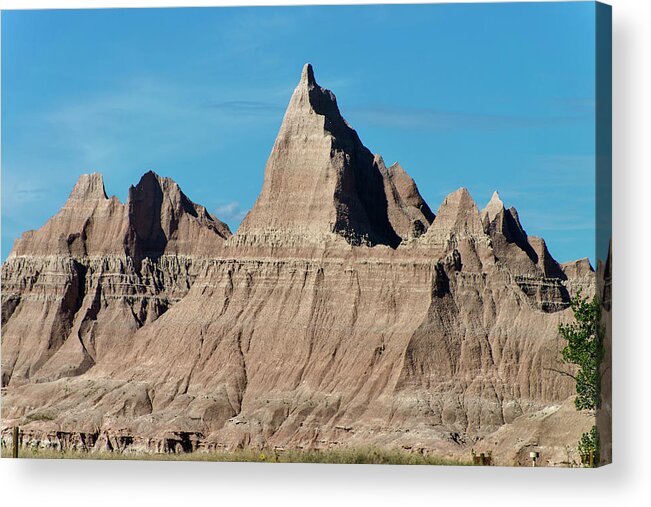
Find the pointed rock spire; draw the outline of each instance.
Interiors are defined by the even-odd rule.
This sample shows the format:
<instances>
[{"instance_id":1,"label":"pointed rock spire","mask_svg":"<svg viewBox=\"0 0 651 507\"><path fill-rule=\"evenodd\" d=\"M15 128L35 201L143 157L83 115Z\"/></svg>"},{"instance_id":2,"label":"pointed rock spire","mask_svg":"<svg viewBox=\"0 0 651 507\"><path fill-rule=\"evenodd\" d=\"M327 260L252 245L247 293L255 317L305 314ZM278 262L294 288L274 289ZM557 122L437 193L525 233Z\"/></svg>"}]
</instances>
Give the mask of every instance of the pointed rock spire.
<instances>
[{"instance_id":1,"label":"pointed rock spire","mask_svg":"<svg viewBox=\"0 0 651 507\"><path fill-rule=\"evenodd\" d=\"M424 235L412 245L417 248L426 248L430 255L449 258L456 271L460 270L474 272L482 271L495 262L490 245L490 239L484 230L479 211L467 189L462 187L446 196L438 210L432 223Z\"/></svg>"},{"instance_id":2,"label":"pointed rock spire","mask_svg":"<svg viewBox=\"0 0 651 507\"><path fill-rule=\"evenodd\" d=\"M453 233L458 234L483 234L483 228L480 217L479 211L474 201L465 187L461 187L447 196L440 207L430 229L432 233L441 234Z\"/></svg>"},{"instance_id":3,"label":"pointed rock spire","mask_svg":"<svg viewBox=\"0 0 651 507\"><path fill-rule=\"evenodd\" d=\"M566 279L566 276L561 267L548 250L545 240L541 238L533 236L527 237L528 243L535 252L537 257L537 266L541 269L544 276L550 278Z\"/></svg>"},{"instance_id":4,"label":"pointed rock spire","mask_svg":"<svg viewBox=\"0 0 651 507\"><path fill-rule=\"evenodd\" d=\"M218 246L225 239L231 236L228 226L214 217L203 207L192 202L182 191L177 183L170 178L160 176L152 171L148 171L141 178L138 184L129 188L129 197L127 203L130 232L126 242L128 252L137 260L147 257L154 257L169 252L185 254L205 253Z\"/></svg>"},{"instance_id":5,"label":"pointed rock spire","mask_svg":"<svg viewBox=\"0 0 651 507\"><path fill-rule=\"evenodd\" d=\"M498 263L516 272L564 278L565 276L560 268L549 252L543 240L535 237L529 237L521 225L517 210L513 207L506 209L496 190L487 206L482 211L482 220L486 233L491 237L492 247Z\"/></svg>"},{"instance_id":6,"label":"pointed rock spire","mask_svg":"<svg viewBox=\"0 0 651 507\"><path fill-rule=\"evenodd\" d=\"M102 175L99 172L80 176L68 198L60 210L39 229L35 231L28 231L17 239L12 250L12 255L48 255L61 254L79 257L99 253L119 252L121 246L120 235L124 228L126 217L124 206L114 197L109 199L106 194Z\"/></svg>"},{"instance_id":7,"label":"pointed rock spire","mask_svg":"<svg viewBox=\"0 0 651 507\"><path fill-rule=\"evenodd\" d=\"M312 65L310 63L306 63L304 66L302 71L300 83L309 86L316 86L316 82L315 79Z\"/></svg>"},{"instance_id":8,"label":"pointed rock spire","mask_svg":"<svg viewBox=\"0 0 651 507\"><path fill-rule=\"evenodd\" d=\"M82 174L76 183L68 199L80 200L87 199L108 199L105 190L102 173L93 173L91 174Z\"/></svg>"},{"instance_id":9,"label":"pointed rock spire","mask_svg":"<svg viewBox=\"0 0 651 507\"><path fill-rule=\"evenodd\" d=\"M415 208L420 212L427 223L431 224L435 217L429 206L420 193L418 188L414 180L397 161L388 168L389 175L397 190L403 200L407 206Z\"/></svg>"},{"instance_id":10,"label":"pointed rock spire","mask_svg":"<svg viewBox=\"0 0 651 507\"><path fill-rule=\"evenodd\" d=\"M501 199L498 192L496 190L492 196L489 202L486 206L481 213L483 220L488 219L489 223L493 221L497 215L505 209L504 204Z\"/></svg>"},{"instance_id":11,"label":"pointed rock spire","mask_svg":"<svg viewBox=\"0 0 651 507\"><path fill-rule=\"evenodd\" d=\"M517 228L521 233L525 234L524 230L520 221L518 212L517 212L516 208L512 207L508 209L508 212L513 220L514 224L518 227Z\"/></svg>"},{"instance_id":12,"label":"pointed rock spire","mask_svg":"<svg viewBox=\"0 0 651 507\"><path fill-rule=\"evenodd\" d=\"M434 219L434 215L420 193L415 182L403 168L396 162L391 167L387 168L381 156L375 154L375 163L385 179L385 192L388 204L388 211L389 219L394 229L403 240L407 240L421 236L428 228Z\"/></svg>"},{"instance_id":13,"label":"pointed rock spire","mask_svg":"<svg viewBox=\"0 0 651 507\"><path fill-rule=\"evenodd\" d=\"M171 178L163 178L151 171L142 176L137 186L130 187L128 202L122 205L116 197L107 198L102 175L98 173L81 175L64 206L39 230L25 232L15 243L11 255L46 255L59 254L80 257L95 255L129 255L138 261L147 256L157 257L167 252L189 255L195 254L204 255L218 247L231 234L228 226L214 217L203 207L192 202Z\"/></svg>"},{"instance_id":14,"label":"pointed rock spire","mask_svg":"<svg viewBox=\"0 0 651 507\"><path fill-rule=\"evenodd\" d=\"M383 177L371 153L362 143L357 134L341 116L334 93L317 85L311 65L305 64L299 83L292 95L279 132L266 166L263 187L253 208L244 219L234 239L237 243L273 245L299 245L346 241L354 245L364 244L369 245L381 244L397 246L400 241L389 220Z\"/></svg>"}]
</instances>

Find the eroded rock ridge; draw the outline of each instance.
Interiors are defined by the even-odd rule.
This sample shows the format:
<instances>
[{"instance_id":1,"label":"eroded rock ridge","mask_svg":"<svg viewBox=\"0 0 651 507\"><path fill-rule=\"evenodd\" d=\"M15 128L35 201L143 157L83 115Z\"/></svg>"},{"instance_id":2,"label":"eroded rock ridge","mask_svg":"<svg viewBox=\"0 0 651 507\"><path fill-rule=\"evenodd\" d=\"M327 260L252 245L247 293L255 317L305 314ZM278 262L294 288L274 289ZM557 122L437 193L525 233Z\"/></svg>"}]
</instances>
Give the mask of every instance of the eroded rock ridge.
<instances>
[{"instance_id":1,"label":"eroded rock ridge","mask_svg":"<svg viewBox=\"0 0 651 507\"><path fill-rule=\"evenodd\" d=\"M317 85L311 65L305 65L266 166L261 194L234 236L223 222L189 199L172 180L148 172L130 192L126 204L106 195L101 174L82 175L62 209L39 230L25 232L2 267L2 347L3 429L20 424L28 441L37 445L95 450L140 450L160 452L255 446L309 448L342 445L383 445L450 454L465 452L480 439L505 435L525 433L530 417L561 419L574 391L572 381L556 372L561 344L557 325L570 319L569 297L577 291L594 292L594 273L587 259L558 265L541 239L527 235L514 208L507 209L497 193L481 211L465 188L451 192L434 214L409 175L397 162L388 168L380 156L372 154L340 113L333 93ZM549 446L549 463L561 462L567 448L557 438ZM580 434L592 421L572 416L573 432Z\"/></svg>"}]
</instances>

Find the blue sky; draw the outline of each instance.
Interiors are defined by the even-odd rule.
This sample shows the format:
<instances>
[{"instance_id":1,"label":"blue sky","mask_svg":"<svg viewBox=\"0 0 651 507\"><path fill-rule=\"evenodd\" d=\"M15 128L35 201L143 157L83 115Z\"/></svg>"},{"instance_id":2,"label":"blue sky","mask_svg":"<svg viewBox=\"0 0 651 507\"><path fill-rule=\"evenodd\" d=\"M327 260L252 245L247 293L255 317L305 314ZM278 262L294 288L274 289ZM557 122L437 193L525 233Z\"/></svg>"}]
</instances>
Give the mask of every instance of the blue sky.
<instances>
[{"instance_id":1,"label":"blue sky","mask_svg":"<svg viewBox=\"0 0 651 507\"><path fill-rule=\"evenodd\" d=\"M128 188L150 169L175 179L191 199L204 205L235 230L261 189L264 166L304 62L312 62L318 83L334 91L343 114L370 150L381 154L388 164L398 161L415 179L428 204L436 211L446 194L465 185L481 209L497 189L507 206L516 206L527 233L544 237L552 254L561 262L588 256L594 261L595 6L592 2L564 3L462 4L371 6L24 11L2 12L2 259L7 257L15 238L25 230L39 227L62 206L80 173L102 171L108 192L125 201Z\"/></svg>"}]
</instances>

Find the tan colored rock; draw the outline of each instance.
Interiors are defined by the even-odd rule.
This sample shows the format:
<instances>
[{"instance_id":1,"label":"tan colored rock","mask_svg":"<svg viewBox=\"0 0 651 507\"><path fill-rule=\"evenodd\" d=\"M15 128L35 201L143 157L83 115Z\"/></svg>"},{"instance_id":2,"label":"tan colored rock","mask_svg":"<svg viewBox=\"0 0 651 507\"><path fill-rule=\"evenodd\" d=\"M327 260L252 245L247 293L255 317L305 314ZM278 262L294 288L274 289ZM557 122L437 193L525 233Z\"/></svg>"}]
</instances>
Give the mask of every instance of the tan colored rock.
<instances>
[{"instance_id":1,"label":"tan colored rock","mask_svg":"<svg viewBox=\"0 0 651 507\"><path fill-rule=\"evenodd\" d=\"M202 207L191 202L173 181L148 172L130 192L125 206L114 197L107 199L101 174L82 175L62 209L39 230L26 233L17 241L2 269L2 383L50 380L84 373L107 353L112 351L120 358L130 346L130 337L140 327L156 318L187 293L197 273L205 263L203 256L216 253L230 234L227 226L213 217Z\"/></svg>"},{"instance_id":2,"label":"tan colored rock","mask_svg":"<svg viewBox=\"0 0 651 507\"><path fill-rule=\"evenodd\" d=\"M24 255L66 255L75 256L119 254L123 252L122 238L126 235L128 225L126 210L116 197L108 198L105 193L102 175L95 173L81 176L61 210L39 230L26 232L16 241L9 257L18 257Z\"/></svg>"},{"instance_id":3,"label":"tan colored rock","mask_svg":"<svg viewBox=\"0 0 651 507\"><path fill-rule=\"evenodd\" d=\"M570 397L561 404L548 406L538 411L521 415L510 424L502 426L499 430L477 442L473 447L477 454L482 453L490 454L495 464L514 466L533 466L530 452L537 452L536 466L577 467L581 466L581 459L576 444L584 433L590 431L595 421L594 413L577 411L574 405L574 397Z\"/></svg>"},{"instance_id":4,"label":"tan colored rock","mask_svg":"<svg viewBox=\"0 0 651 507\"><path fill-rule=\"evenodd\" d=\"M588 257L576 260L561 264L561 268L565 274L569 278L575 278L594 277L594 270L591 265Z\"/></svg>"},{"instance_id":5,"label":"tan colored rock","mask_svg":"<svg viewBox=\"0 0 651 507\"><path fill-rule=\"evenodd\" d=\"M543 241L527 237L514 209L506 210L497 194L481 213L466 188L447 195L435 218L410 177L397 165L388 168L368 151L339 113L334 95L316 84L311 67L307 65L292 98L267 164L262 192L234 238L222 223L186 198L172 181L148 172L130 192L126 206L106 197L98 176L82 177L63 210L40 230L24 236L2 269L3 437L15 422L36 445L97 450L164 452L245 447L321 448L346 445L377 445L462 456L479 440L507 462L520 459L520 450L511 453L509 435L531 434L540 425L534 414L544 414L545 434L552 435L554 425L575 419L553 417L575 392L570 378L555 373L562 345L557 326L572 319L568 304L572 283L595 283L582 264L557 268ZM553 456L576 443L574 432L562 432L548 442Z\"/></svg>"},{"instance_id":6,"label":"tan colored rock","mask_svg":"<svg viewBox=\"0 0 651 507\"><path fill-rule=\"evenodd\" d=\"M482 212L482 220L487 234L491 237L493 249L500 265L507 266L514 271L536 277L564 278L563 274L555 260L551 257L543 240L539 238L528 236L522 226L516 208L506 209L496 190L487 205Z\"/></svg>"},{"instance_id":7,"label":"tan colored rock","mask_svg":"<svg viewBox=\"0 0 651 507\"><path fill-rule=\"evenodd\" d=\"M480 236L484 234L483 227L478 209L474 201L466 188L461 188L447 196L437 212L436 217L427 237L427 239L436 240L440 238L448 238L452 236L459 238L476 236Z\"/></svg>"},{"instance_id":8,"label":"tan colored rock","mask_svg":"<svg viewBox=\"0 0 651 507\"><path fill-rule=\"evenodd\" d=\"M169 178L162 178L150 170L144 175L136 186L129 189L129 196L127 204L130 230L127 240L129 254L136 259L149 257L154 258L163 254L178 254L188 256L213 255L223 246L223 240L231 236L228 226L211 215L204 207L189 200L174 181Z\"/></svg>"},{"instance_id":9,"label":"tan colored rock","mask_svg":"<svg viewBox=\"0 0 651 507\"><path fill-rule=\"evenodd\" d=\"M483 222L488 223L492 222L497 216L500 213L505 209L502 201L497 190L492 195L490 200L486 207L481 212Z\"/></svg>"},{"instance_id":10,"label":"tan colored rock","mask_svg":"<svg viewBox=\"0 0 651 507\"><path fill-rule=\"evenodd\" d=\"M590 263L588 257L561 264L560 267L567 279L566 285L571 296L576 295L580 290L583 297L590 297L594 296L596 290L595 283L596 274Z\"/></svg>"},{"instance_id":11,"label":"tan colored rock","mask_svg":"<svg viewBox=\"0 0 651 507\"><path fill-rule=\"evenodd\" d=\"M384 178L384 188L388 206L388 217L393 228L403 240L409 240L421 236L427 229L434 219L434 215L420 194L414 181L398 163L394 163L391 167L387 168L381 156L375 155L375 162Z\"/></svg>"},{"instance_id":12,"label":"tan colored rock","mask_svg":"<svg viewBox=\"0 0 651 507\"><path fill-rule=\"evenodd\" d=\"M370 151L363 146L357 134L340 114L334 94L316 83L311 65L306 63L299 83L292 96L266 167L263 188L255 204L238 229L235 240L241 244L271 243L281 245L321 244L343 240L353 245L371 245L380 244L395 246L401 241L389 222L383 178Z\"/></svg>"},{"instance_id":13,"label":"tan colored rock","mask_svg":"<svg viewBox=\"0 0 651 507\"><path fill-rule=\"evenodd\" d=\"M492 269L496 261L489 236L484 230L480 213L474 201L466 188L460 188L446 197L436 213L436 217L426 233L416 240L408 245L411 249L419 250L435 257L446 258L448 263L453 263L455 271L480 272L485 269Z\"/></svg>"}]
</instances>

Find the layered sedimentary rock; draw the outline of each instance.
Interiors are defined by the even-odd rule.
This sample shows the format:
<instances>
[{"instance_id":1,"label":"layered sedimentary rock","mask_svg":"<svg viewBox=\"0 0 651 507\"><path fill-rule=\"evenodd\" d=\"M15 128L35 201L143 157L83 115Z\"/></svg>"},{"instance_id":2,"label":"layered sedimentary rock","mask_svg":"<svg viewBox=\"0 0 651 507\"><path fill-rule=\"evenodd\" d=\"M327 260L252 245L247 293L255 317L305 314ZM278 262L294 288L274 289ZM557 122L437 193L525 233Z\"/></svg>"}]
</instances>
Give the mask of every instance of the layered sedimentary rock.
<instances>
[{"instance_id":1,"label":"layered sedimentary rock","mask_svg":"<svg viewBox=\"0 0 651 507\"><path fill-rule=\"evenodd\" d=\"M28 440L43 445L89 449L168 451L245 447L324 447L338 445L385 445L460 455L481 438L497 435L520 434L530 415L558 409L574 392L570 378L556 374L561 344L557 325L570 319L569 295L594 286L592 267L584 261L558 266L541 240L527 236L514 209L506 209L497 194L481 212L465 188L449 194L434 216L411 177L397 164L387 168L381 158L370 153L339 112L334 95L316 84L311 66L306 66L292 98L266 168L262 192L234 237L222 222L188 199L172 181L149 173L130 191L127 204L106 197L99 175L83 176L62 211L38 231L24 234L3 266L2 296L3 426L21 423ZM504 450L504 460L516 459Z\"/></svg>"},{"instance_id":2,"label":"layered sedimentary rock","mask_svg":"<svg viewBox=\"0 0 651 507\"><path fill-rule=\"evenodd\" d=\"M415 182L397 162L387 168L381 156L375 155L375 162L384 179L384 187L387 203L387 214L392 227L402 240L409 240L421 236L431 224L435 217L431 210L422 197Z\"/></svg>"},{"instance_id":3,"label":"layered sedimentary rock","mask_svg":"<svg viewBox=\"0 0 651 507\"><path fill-rule=\"evenodd\" d=\"M238 243L292 245L335 243L342 239L353 245L388 245L394 247L401 242L389 219L384 178L372 153L364 146L355 132L340 114L334 94L316 83L311 65L307 64L303 70L301 79L292 96L266 167L262 190L253 208L244 219L237 233Z\"/></svg>"},{"instance_id":4,"label":"layered sedimentary rock","mask_svg":"<svg viewBox=\"0 0 651 507\"><path fill-rule=\"evenodd\" d=\"M191 202L173 181L148 172L130 191L127 204L106 196L101 174L82 175L62 209L39 230L26 232L18 241L2 268L2 384L49 380L83 373L109 353L121 356L133 333L145 324L154 320L187 293L206 256L217 252L230 233L227 226L213 217L202 207Z\"/></svg>"},{"instance_id":5,"label":"layered sedimentary rock","mask_svg":"<svg viewBox=\"0 0 651 507\"><path fill-rule=\"evenodd\" d=\"M37 231L27 231L16 241L9 258L40 255L61 255L82 257L91 253L98 255L106 255L117 254L123 251L121 238L125 237L127 229L127 216L125 208L116 197L108 198L105 192L102 174L95 173L82 175L79 179L61 210Z\"/></svg>"},{"instance_id":6,"label":"layered sedimentary rock","mask_svg":"<svg viewBox=\"0 0 651 507\"><path fill-rule=\"evenodd\" d=\"M582 296L593 297L596 291L595 282L596 273L592 267L588 258L584 258L561 264L560 266L567 279L565 283L571 296L576 296L579 292Z\"/></svg>"},{"instance_id":7,"label":"layered sedimentary rock","mask_svg":"<svg viewBox=\"0 0 651 507\"><path fill-rule=\"evenodd\" d=\"M174 181L168 178L162 178L150 171L144 175L136 186L129 189L129 196L126 206L128 214L129 233L125 241L127 254L137 260L148 258L156 258L162 255L207 256L215 255L221 247L224 240L231 236L231 232L227 225L214 217L204 207L189 200Z\"/></svg>"}]
</instances>

